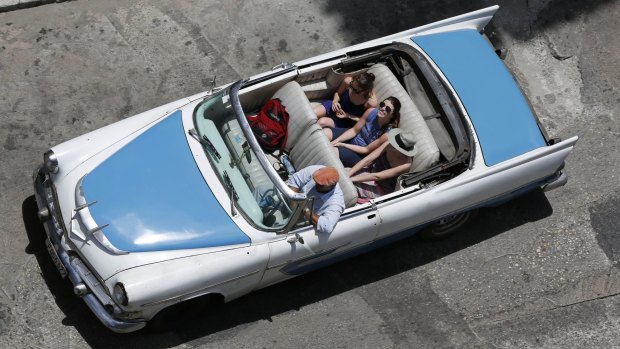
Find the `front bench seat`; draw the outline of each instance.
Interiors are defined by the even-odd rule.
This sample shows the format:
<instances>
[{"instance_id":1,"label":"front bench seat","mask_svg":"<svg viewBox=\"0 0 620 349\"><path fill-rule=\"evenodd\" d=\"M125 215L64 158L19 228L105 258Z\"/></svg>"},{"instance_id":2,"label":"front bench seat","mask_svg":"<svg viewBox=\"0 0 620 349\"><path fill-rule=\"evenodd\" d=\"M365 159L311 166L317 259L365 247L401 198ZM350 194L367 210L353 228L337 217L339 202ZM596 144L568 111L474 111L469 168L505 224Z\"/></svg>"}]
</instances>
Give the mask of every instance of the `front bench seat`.
<instances>
[{"instance_id":1,"label":"front bench seat","mask_svg":"<svg viewBox=\"0 0 620 349\"><path fill-rule=\"evenodd\" d=\"M285 147L296 169L299 170L310 165L316 165L333 166L338 170L340 177L339 183L344 195L346 207L351 207L355 205L358 197L357 191L329 141L318 124L316 116L305 93L297 82L291 81L279 89L272 97L280 99L289 114L288 137Z\"/></svg>"}]
</instances>

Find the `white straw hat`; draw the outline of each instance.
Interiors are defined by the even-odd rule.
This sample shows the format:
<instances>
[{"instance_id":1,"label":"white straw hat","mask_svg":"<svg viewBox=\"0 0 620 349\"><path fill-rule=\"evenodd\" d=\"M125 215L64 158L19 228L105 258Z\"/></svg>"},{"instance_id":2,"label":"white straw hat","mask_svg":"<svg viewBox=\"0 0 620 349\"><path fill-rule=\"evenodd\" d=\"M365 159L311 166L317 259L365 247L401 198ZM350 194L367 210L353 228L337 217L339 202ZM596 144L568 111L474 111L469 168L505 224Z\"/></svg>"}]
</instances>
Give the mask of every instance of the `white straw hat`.
<instances>
[{"instance_id":1,"label":"white straw hat","mask_svg":"<svg viewBox=\"0 0 620 349\"><path fill-rule=\"evenodd\" d=\"M388 138L391 145L396 149L406 156L413 157L417 151L416 151L414 138L411 132L404 131L398 128L394 128L388 132Z\"/></svg>"}]
</instances>

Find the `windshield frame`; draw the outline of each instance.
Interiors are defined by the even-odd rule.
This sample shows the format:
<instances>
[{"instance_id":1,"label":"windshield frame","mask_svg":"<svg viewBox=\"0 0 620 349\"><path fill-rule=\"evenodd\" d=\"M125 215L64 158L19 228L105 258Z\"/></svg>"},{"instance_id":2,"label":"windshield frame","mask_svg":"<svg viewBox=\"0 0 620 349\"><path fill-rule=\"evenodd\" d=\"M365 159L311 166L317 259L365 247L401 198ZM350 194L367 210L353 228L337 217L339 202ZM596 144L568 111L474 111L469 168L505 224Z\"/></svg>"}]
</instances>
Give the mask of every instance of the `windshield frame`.
<instances>
[{"instance_id":1,"label":"windshield frame","mask_svg":"<svg viewBox=\"0 0 620 349\"><path fill-rule=\"evenodd\" d=\"M306 194L294 192L284 181L273 167L254 136L239 102L238 93L245 80L241 80L217 92L205 96L195 107L192 113L193 129L188 130L189 137L194 139L201 144L201 149L224 192L219 198L220 203L232 218L240 216L251 226L262 232L275 233L279 235L287 233L298 223L306 200ZM219 120L218 114L206 113L203 106L214 98L224 102L224 109L228 109L226 118L238 122L237 131L241 142L246 141L244 145L254 161L258 161L256 167L263 171L263 184L258 187L256 182L249 181L241 165L239 176L238 171L231 172L224 164L230 162L231 169L239 166L244 153L232 149L230 143L222 138L212 138L218 133L223 137L218 127L204 129L205 125L197 119L201 115L204 119ZM284 206L289 213L281 217L278 224L267 223L264 218L259 218L257 210L261 208L265 214L267 207L261 206L263 201L252 204L248 199L254 195L253 200L257 200L257 190L265 188L265 180L274 190L271 195L287 202ZM242 186L241 181L246 181ZM270 214L277 212L272 210ZM226 201L225 196L230 202Z\"/></svg>"},{"instance_id":2,"label":"windshield frame","mask_svg":"<svg viewBox=\"0 0 620 349\"><path fill-rule=\"evenodd\" d=\"M303 193L298 193L292 190L280 177L276 170L271 165L251 130L250 126L243 111L238 95L240 88L249 80L239 80L230 87L230 94L232 108L251 149L256 155L257 159L270 179L281 193L285 195L287 199L294 201L304 201L308 197Z\"/></svg>"}]
</instances>

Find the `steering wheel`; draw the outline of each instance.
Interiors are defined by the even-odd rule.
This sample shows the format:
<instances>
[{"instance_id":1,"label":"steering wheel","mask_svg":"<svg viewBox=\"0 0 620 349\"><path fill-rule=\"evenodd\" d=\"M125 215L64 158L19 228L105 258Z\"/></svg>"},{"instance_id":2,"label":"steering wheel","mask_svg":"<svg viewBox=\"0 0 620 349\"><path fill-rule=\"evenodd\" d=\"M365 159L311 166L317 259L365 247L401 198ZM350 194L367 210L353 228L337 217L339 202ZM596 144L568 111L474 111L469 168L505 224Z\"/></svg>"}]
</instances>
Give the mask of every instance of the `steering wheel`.
<instances>
[{"instance_id":1,"label":"steering wheel","mask_svg":"<svg viewBox=\"0 0 620 349\"><path fill-rule=\"evenodd\" d=\"M289 216L291 213L292 215L292 211L290 207L287 203L282 193L274 186L273 190L275 194L275 195L279 201L276 206L277 210L278 209L282 206L284 206L283 211L285 210Z\"/></svg>"},{"instance_id":2,"label":"steering wheel","mask_svg":"<svg viewBox=\"0 0 620 349\"><path fill-rule=\"evenodd\" d=\"M274 186L272 190L275 194L274 195L276 198L278 202L276 202L274 206L267 212L264 213L264 217L268 217L272 216L275 218L270 218L270 220L272 219L276 219L274 215L276 211L281 210L283 215L284 216L288 216L292 215L292 211L291 209L284 198L281 192Z\"/></svg>"}]
</instances>

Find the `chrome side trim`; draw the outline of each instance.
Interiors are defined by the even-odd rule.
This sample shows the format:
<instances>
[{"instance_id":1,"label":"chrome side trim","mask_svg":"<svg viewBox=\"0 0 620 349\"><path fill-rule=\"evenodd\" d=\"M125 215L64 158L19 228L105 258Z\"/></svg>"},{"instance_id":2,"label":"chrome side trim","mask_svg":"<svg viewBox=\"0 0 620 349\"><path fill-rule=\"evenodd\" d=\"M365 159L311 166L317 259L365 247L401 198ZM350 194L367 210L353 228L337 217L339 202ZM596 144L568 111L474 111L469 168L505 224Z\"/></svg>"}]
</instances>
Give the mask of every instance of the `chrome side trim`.
<instances>
[{"instance_id":1,"label":"chrome side trim","mask_svg":"<svg viewBox=\"0 0 620 349\"><path fill-rule=\"evenodd\" d=\"M142 304L141 307L156 305L172 301L179 301L179 302L184 300L193 298L193 296L197 296L201 295L205 291L212 288L218 287L227 283L233 282L244 278L258 273L262 271L262 269L258 269L247 273L243 275L234 277L232 278L204 288L200 289L196 291L190 292L180 296L177 296L154 302L146 303Z\"/></svg>"}]
</instances>

